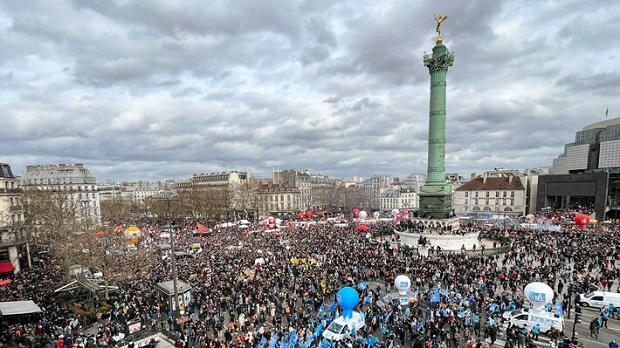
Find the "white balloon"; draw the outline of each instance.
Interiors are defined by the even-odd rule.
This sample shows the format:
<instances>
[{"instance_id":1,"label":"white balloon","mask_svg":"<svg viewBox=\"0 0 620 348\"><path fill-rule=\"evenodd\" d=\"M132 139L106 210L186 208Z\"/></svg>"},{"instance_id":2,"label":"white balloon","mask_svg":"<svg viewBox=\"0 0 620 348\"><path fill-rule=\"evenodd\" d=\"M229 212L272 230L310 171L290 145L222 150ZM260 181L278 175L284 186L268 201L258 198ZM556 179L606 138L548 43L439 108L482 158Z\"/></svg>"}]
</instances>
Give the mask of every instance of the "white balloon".
<instances>
[{"instance_id":1,"label":"white balloon","mask_svg":"<svg viewBox=\"0 0 620 348\"><path fill-rule=\"evenodd\" d=\"M366 219L367 215L367 212L365 211L360 211L359 213L359 217L362 219Z\"/></svg>"},{"instance_id":2,"label":"white balloon","mask_svg":"<svg viewBox=\"0 0 620 348\"><path fill-rule=\"evenodd\" d=\"M534 282L529 284L525 287L524 292L525 297L531 304L533 309L542 310L545 306L545 305L552 302L554 293L551 287L545 283L538 282Z\"/></svg>"},{"instance_id":3,"label":"white balloon","mask_svg":"<svg viewBox=\"0 0 620 348\"><path fill-rule=\"evenodd\" d=\"M408 290L411 288L411 281L409 277L405 275L400 275L395 278L394 283L394 287L399 291L397 292L401 295L406 295Z\"/></svg>"}]
</instances>

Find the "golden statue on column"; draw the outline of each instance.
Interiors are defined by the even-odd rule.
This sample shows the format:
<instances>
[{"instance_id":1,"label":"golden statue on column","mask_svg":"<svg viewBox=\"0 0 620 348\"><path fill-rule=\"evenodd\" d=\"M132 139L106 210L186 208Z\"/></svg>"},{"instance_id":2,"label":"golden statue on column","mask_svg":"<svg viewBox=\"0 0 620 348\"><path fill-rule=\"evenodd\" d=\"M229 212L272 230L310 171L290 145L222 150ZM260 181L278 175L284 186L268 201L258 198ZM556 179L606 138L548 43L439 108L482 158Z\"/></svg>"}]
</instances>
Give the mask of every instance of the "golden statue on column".
<instances>
[{"instance_id":1,"label":"golden statue on column","mask_svg":"<svg viewBox=\"0 0 620 348\"><path fill-rule=\"evenodd\" d=\"M444 21L449 17L447 16L439 16L435 15L434 18L435 19L437 23L436 27L436 31L438 34L437 42L441 42L442 41L441 34L441 26L443 22Z\"/></svg>"}]
</instances>

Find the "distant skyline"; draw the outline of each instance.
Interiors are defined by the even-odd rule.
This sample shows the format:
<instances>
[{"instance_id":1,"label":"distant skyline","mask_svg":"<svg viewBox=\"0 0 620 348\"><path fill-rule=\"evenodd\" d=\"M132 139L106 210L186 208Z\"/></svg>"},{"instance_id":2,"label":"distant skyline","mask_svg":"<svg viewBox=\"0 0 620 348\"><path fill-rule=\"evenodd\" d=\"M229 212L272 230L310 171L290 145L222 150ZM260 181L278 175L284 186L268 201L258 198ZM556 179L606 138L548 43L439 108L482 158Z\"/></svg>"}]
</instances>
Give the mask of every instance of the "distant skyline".
<instances>
[{"instance_id":1,"label":"distant skyline","mask_svg":"<svg viewBox=\"0 0 620 348\"><path fill-rule=\"evenodd\" d=\"M308 170L340 179L385 174L402 178L411 173L426 174L429 89L429 75L421 60L424 53L430 52L436 39L434 14L449 16L442 26L443 41L456 57L448 76L446 172L468 176L498 167L521 170L550 165L583 126L620 115L620 71L617 63L620 49L613 42L620 34L617 22L620 2L612 1L445 1L427 2L344 0L141 1L120 0L26 1L11 0L0 2L0 103L3 112L0 161L10 164L15 175L23 175L28 164L83 163L102 182L108 179L119 181L186 179L195 173L244 170L268 178L273 168Z\"/></svg>"}]
</instances>

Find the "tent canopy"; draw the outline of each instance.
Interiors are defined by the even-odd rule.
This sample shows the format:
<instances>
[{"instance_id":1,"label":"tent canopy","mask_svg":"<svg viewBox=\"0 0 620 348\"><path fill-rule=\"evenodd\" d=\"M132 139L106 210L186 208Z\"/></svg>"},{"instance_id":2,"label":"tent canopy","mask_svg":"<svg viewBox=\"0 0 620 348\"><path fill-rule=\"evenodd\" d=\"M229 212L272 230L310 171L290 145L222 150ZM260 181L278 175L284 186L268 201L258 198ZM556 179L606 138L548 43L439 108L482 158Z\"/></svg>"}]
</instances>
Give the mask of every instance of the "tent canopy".
<instances>
[{"instance_id":1,"label":"tent canopy","mask_svg":"<svg viewBox=\"0 0 620 348\"><path fill-rule=\"evenodd\" d=\"M14 267L10 261L5 261L7 262L0 262L0 273L11 273L13 272L15 268Z\"/></svg>"},{"instance_id":2,"label":"tent canopy","mask_svg":"<svg viewBox=\"0 0 620 348\"><path fill-rule=\"evenodd\" d=\"M33 301L29 300L30 301L18 301L0 302L0 314L4 316L17 315L25 314L38 313L43 312Z\"/></svg>"}]
</instances>

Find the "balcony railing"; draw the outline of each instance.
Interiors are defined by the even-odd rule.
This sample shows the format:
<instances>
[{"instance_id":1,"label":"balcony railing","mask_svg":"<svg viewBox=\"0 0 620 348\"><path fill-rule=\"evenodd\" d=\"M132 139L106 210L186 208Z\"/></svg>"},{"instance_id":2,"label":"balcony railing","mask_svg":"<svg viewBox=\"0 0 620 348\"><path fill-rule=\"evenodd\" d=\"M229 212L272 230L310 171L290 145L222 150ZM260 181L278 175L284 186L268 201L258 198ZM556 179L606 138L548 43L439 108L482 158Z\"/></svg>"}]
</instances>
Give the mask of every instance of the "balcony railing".
<instances>
[{"instance_id":1,"label":"balcony railing","mask_svg":"<svg viewBox=\"0 0 620 348\"><path fill-rule=\"evenodd\" d=\"M22 189L20 188L0 188L0 193L21 193L22 191Z\"/></svg>"}]
</instances>

